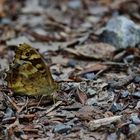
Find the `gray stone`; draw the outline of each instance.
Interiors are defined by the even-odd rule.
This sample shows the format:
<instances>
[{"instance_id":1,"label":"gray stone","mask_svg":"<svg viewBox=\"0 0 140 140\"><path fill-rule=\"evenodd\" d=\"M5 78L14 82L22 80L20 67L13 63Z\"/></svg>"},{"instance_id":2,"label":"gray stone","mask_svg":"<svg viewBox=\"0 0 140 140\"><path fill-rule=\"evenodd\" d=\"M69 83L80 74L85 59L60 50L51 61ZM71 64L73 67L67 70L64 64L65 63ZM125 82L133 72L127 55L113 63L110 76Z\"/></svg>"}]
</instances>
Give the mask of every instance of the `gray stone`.
<instances>
[{"instance_id":1,"label":"gray stone","mask_svg":"<svg viewBox=\"0 0 140 140\"><path fill-rule=\"evenodd\" d=\"M88 88L86 92L87 95L91 97L93 96L97 93L96 90L92 89L93 88Z\"/></svg>"},{"instance_id":2,"label":"gray stone","mask_svg":"<svg viewBox=\"0 0 140 140\"><path fill-rule=\"evenodd\" d=\"M140 98L140 91L139 91L132 93L132 96L136 98Z\"/></svg>"},{"instance_id":3,"label":"gray stone","mask_svg":"<svg viewBox=\"0 0 140 140\"><path fill-rule=\"evenodd\" d=\"M72 0L68 1L68 7L74 9L80 8L81 4L81 1L79 0Z\"/></svg>"},{"instance_id":4,"label":"gray stone","mask_svg":"<svg viewBox=\"0 0 140 140\"><path fill-rule=\"evenodd\" d=\"M121 111L122 109L122 105L118 103L114 102L111 107L110 111L114 113L118 111Z\"/></svg>"},{"instance_id":5,"label":"gray stone","mask_svg":"<svg viewBox=\"0 0 140 140\"><path fill-rule=\"evenodd\" d=\"M97 76L92 72L88 73L85 73L83 76L84 78L90 80L92 80Z\"/></svg>"},{"instance_id":6,"label":"gray stone","mask_svg":"<svg viewBox=\"0 0 140 140\"><path fill-rule=\"evenodd\" d=\"M136 106L135 109L139 110L140 108L140 101L138 101Z\"/></svg>"},{"instance_id":7,"label":"gray stone","mask_svg":"<svg viewBox=\"0 0 140 140\"><path fill-rule=\"evenodd\" d=\"M69 130L70 132L71 126L62 124L59 124L55 126L53 130L53 132L61 133L62 134L63 133L67 133Z\"/></svg>"},{"instance_id":8,"label":"gray stone","mask_svg":"<svg viewBox=\"0 0 140 140\"><path fill-rule=\"evenodd\" d=\"M73 67L73 68L77 65L77 61L73 59L70 59L67 64L68 67Z\"/></svg>"},{"instance_id":9,"label":"gray stone","mask_svg":"<svg viewBox=\"0 0 140 140\"><path fill-rule=\"evenodd\" d=\"M4 119L9 118L13 115L13 110L12 109L8 107L6 110L4 117Z\"/></svg>"},{"instance_id":10,"label":"gray stone","mask_svg":"<svg viewBox=\"0 0 140 140\"><path fill-rule=\"evenodd\" d=\"M138 127L134 124L130 124L129 127L130 130L128 130L132 133L134 133L137 128Z\"/></svg>"},{"instance_id":11,"label":"gray stone","mask_svg":"<svg viewBox=\"0 0 140 140\"><path fill-rule=\"evenodd\" d=\"M91 98L89 99L88 99L86 103L87 105L91 105L96 106L97 104L97 100L95 98Z\"/></svg>"},{"instance_id":12,"label":"gray stone","mask_svg":"<svg viewBox=\"0 0 140 140\"><path fill-rule=\"evenodd\" d=\"M130 94L128 90L123 90L121 93L121 98L125 98L128 97L129 93Z\"/></svg>"},{"instance_id":13,"label":"gray stone","mask_svg":"<svg viewBox=\"0 0 140 140\"><path fill-rule=\"evenodd\" d=\"M132 122L132 123L136 124L140 124L140 119L137 114L132 114L130 118L130 119Z\"/></svg>"},{"instance_id":14,"label":"gray stone","mask_svg":"<svg viewBox=\"0 0 140 140\"><path fill-rule=\"evenodd\" d=\"M136 76L134 80L135 83L139 83L140 81L140 75L136 75Z\"/></svg>"},{"instance_id":15,"label":"gray stone","mask_svg":"<svg viewBox=\"0 0 140 140\"><path fill-rule=\"evenodd\" d=\"M102 29L102 33L100 35L102 41L110 44L115 46L116 48L120 48L135 47L136 44L140 43L140 27L137 25L131 20L123 16L116 16L118 17L114 17L109 20L106 26Z\"/></svg>"}]
</instances>

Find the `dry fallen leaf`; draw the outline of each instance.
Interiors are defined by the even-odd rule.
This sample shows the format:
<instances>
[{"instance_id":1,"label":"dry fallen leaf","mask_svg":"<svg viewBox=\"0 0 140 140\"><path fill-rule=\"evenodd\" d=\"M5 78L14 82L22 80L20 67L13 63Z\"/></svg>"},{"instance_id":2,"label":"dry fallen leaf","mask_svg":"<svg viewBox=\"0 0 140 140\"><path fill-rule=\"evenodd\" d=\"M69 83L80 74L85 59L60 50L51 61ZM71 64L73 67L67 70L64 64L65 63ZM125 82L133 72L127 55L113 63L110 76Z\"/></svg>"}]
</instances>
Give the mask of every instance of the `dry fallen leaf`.
<instances>
[{"instance_id":1,"label":"dry fallen leaf","mask_svg":"<svg viewBox=\"0 0 140 140\"><path fill-rule=\"evenodd\" d=\"M76 98L80 103L85 104L87 100L87 96L86 93L82 92L81 90L77 89L75 95Z\"/></svg>"},{"instance_id":2,"label":"dry fallen leaf","mask_svg":"<svg viewBox=\"0 0 140 140\"><path fill-rule=\"evenodd\" d=\"M113 55L113 53L115 50L116 49L112 46L108 44L104 43L94 43L96 44L91 44L76 46L75 49L67 48L65 50L70 53L71 53L79 57L85 58L98 59L104 60L107 59L112 59Z\"/></svg>"}]
</instances>

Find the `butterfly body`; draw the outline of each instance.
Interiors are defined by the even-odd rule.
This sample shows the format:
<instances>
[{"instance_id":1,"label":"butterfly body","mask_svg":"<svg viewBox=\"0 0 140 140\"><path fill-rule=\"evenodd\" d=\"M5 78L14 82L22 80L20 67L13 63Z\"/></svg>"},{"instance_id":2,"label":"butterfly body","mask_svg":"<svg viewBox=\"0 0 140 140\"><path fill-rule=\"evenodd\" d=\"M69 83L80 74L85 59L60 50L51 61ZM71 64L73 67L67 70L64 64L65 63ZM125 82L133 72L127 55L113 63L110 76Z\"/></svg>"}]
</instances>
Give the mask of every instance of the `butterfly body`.
<instances>
[{"instance_id":1,"label":"butterfly body","mask_svg":"<svg viewBox=\"0 0 140 140\"><path fill-rule=\"evenodd\" d=\"M9 89L10 88L16 93L33 96L36 95L50 95L58 89L58 85L52 78L50 70L48 66L46 66L45 62L42 57L35 49L28 45L24 43L25 44L20 44L15 53L15 57L11 66L9 74L7 74L7 80Z\"/></svg>"}]
</instances>

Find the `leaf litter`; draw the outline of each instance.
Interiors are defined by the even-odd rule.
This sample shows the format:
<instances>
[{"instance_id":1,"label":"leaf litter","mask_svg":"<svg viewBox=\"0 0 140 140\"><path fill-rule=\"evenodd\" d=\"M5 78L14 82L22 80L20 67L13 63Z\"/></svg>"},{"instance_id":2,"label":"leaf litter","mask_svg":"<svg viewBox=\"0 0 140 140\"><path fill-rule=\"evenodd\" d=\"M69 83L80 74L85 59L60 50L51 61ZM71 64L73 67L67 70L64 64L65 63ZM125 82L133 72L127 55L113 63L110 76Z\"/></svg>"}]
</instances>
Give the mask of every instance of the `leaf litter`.
<instances>
[{"instance_id":1,"label":"leaf litter","mask_svg":"<svg viewBox=\"0 0 140 140\"><path fill-rule=\"evenodd\" d=\"M1 19L0 24L0 83L0 139L22 139L26 140L31 139L37 139L41 140L46 139L70 139L87 139L96 140L96 139L119 140L132 139L139 140L140 124L139 100L140 94L140 48L139 44L128 48L121 48L102 42L100 35L101 30L113 16L119 15L124 16L130 19L139 26L139 2L135 0L114 0L104 0L94 1L90 0L84 1L76 0L64 0L60 1L50 0L37 0L31 1L27 0L23 1L13 0L15 1L1 0L0 15ZM30 97L14 95L12 91L6 87L6 81L4 81L5 72L14 57L14 46L24 42L36 48L42 54L50 68L54 79L61 84L60 90L54 94L56 100L53 101L47 98L39 99L36 97ZM131 8L134 12L130 11ZM108 36L104 36L108 39Z\"/></svg>"}]
</instances>

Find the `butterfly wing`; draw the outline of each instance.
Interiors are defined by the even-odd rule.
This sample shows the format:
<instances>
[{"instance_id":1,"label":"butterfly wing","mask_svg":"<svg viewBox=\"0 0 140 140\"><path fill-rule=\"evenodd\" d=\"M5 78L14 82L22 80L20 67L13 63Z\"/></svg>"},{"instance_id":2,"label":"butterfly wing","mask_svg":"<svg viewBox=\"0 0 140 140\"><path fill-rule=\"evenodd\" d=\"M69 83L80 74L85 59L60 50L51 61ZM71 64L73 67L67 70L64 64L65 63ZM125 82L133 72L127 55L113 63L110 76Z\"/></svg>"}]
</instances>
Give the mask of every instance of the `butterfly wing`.
<instances>
[{"instance_id":1,"label":"butterfly wing","mask_svg":"<svg viewBox=\"0 0 140 140\"><path fill-rule=\"evenodd\" d=\"M8 87L10 87L14 92L29 95L43 95L41 94L49 95L58 89L58 85L52 78L50 70L48 66L46 66L45 62L41 56L37 51L26 44L23 44L17 49L15 58L13 62L12 70L11 70L12 72L8 81Z\"/></svg>"}]
</instances>

